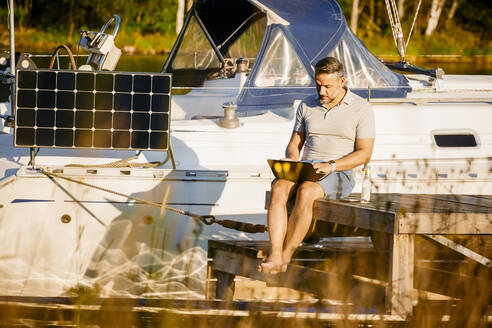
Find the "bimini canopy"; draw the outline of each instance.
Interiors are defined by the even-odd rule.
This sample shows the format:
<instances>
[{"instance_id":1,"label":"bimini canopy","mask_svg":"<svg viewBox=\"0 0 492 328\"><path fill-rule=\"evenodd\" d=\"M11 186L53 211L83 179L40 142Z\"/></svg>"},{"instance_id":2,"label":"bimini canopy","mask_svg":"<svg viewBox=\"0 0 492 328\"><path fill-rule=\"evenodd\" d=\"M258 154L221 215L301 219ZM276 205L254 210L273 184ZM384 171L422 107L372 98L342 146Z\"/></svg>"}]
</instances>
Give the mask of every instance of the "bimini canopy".
<instances>
[{"instance_id":1,"label":"bimini canopy","mask_svg":"<svg viewBox=\"0 0 492 328\"><path fill-rule=\"evenodd\" d=\"M246 110L287 105L314 92L314 64L326 56L338 57L344 65L348 86L361 95L366 95L371 88L371 97L387 97L404 96L409 87L406 78L390 70L376 58L350 30L347 25L340 6L333 0L318 0L314 1L296 0L197 0L187 17L184 30L180 35L164 67L163 71L175 73L175 85L188 86L199 86L205 79L226 78L231 75L230 63L239 57L248 58L250 63L250 72L244 88L238 98L239 110Z\"/></svg>"}]
</instances>

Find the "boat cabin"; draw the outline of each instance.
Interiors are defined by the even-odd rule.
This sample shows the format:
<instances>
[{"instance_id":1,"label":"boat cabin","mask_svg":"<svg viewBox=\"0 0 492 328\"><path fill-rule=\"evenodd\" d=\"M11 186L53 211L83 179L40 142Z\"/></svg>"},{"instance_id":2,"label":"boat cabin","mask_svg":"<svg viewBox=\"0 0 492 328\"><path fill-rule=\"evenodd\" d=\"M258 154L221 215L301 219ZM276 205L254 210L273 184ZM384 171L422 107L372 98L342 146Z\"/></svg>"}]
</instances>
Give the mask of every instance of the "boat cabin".
<instances>
[{"instance_id":1,"label":"boat cabin","mask_svg":"<svg viewBox=\"0 0 492 328\"><path fill-rule=\"evenodd\" d=\"M242 0L238 1L216 0L196 1L187 16L182 30L163 68L163 72L172 73L174 77L174 86L198 90L213 89L226 95L223 100L237 102L239 112L246 111L251 112L293 105L294 99L301 99L314 92L314 67L317 61L327 56L337 57L344 65L348 86L361 96L382 97L403 97L410 89L407 79L402 75L392 71L370 52L348 27L340 7L335 0L314 2L271 0ZM173 114L174 119L192 117L178 111ZM192 109L182 108L186 112Z\"/></svg>"}]
</instances>

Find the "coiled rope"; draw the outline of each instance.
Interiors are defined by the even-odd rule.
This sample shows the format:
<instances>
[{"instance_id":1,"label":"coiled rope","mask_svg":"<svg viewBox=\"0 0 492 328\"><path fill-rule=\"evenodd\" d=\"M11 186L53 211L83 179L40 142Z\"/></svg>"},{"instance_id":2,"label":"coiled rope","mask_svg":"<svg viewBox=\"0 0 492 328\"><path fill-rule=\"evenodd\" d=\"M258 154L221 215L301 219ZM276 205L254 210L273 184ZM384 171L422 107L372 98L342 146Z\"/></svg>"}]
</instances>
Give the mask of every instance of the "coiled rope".
<instances>
[{"instance_id":1,"label":"coiled rope","mask_svg":"<svg viewBox=\"0 0 492 328\"><path fill-rule=\"evenodd\" d=\"M51 178L57 178L62 179L91 188L134 200L141 203L157 207L177 213L186 216L193 218L197 224L203 224L207 225L218 224L226 228L249 233L262 233L268 230L265 225L258 224L254 224L231 220L219 220L213 215L200 215L164 205L166 204L151 201L126 194L91 184L68 177L52 172L43 168L40 168L41 173Z\"/></svg>"}]
</instances>

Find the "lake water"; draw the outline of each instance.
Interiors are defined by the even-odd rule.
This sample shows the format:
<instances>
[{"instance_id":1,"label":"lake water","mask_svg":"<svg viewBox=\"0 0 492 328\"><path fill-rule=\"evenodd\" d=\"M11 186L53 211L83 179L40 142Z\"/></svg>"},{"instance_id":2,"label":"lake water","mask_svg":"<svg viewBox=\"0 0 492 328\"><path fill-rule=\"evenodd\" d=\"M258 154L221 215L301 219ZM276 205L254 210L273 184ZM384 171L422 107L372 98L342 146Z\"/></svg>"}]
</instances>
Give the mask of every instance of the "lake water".
<instances>
[{"instance_id":1,"label":"lake water","mask_svg":"<svg viewBox=\"0 0 492 328\"><path fill-rule=\"evenodd\" d=\"M440 67L444 69L445 73L450 74L471 74L492 75L492 59L483 57L472 58L468 57L460 59L459 57L450 57L444 58L438 57L438 59L424 57L409 61L415 65L424 68L433 68ZM166 60L167 55L163 54L157 55L137 55L133 56L127 55L122 56L119 63L116 70L131 71L154 72L160 72Z\"/></svg>"},{"instance_id":2,"label":"lake water","mask_svg":"<svg viewBox=\"0 0 492 328\"><path fill-rule=\"evenodd\" d=\"M492 75L492 56L476 57L464 57L462 58L454 56L430 57L421 56L413 58L408 61L419 67L428 69L440 67L448 74L469 74ZM158 54L154 55L123 55L115 69L121 71L144 72L160 72L162 69L168 54ZM38 67L43 68L48 66L49 58L34 58ZM388 61L396 61L397 57L387 57L383 56L382 59ZM85 62L85 57L78 60L78 66ZM61 67L67 67L65 57L62 61Z\"/></svg>"}]
</instances>

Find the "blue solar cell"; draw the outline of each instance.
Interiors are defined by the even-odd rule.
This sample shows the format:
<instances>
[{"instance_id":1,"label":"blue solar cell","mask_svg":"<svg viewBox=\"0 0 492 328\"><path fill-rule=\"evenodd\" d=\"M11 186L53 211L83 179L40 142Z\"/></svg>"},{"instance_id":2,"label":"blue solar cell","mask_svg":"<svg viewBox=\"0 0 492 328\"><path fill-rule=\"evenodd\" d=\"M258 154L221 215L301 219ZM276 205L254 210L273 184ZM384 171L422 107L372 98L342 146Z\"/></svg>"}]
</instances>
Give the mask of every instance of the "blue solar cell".
<instances>
[{"instance_id":1,"label":"blue solar cell","mask_svg":"<svg viewBox=\"0 0 492 328\"><path fill-rule=\"evenodd\" d=\"M55 120L55 111L53 110L37 110L36 121L36 126L39 127L45 127L50 128L54 126Z\"/></svg>"},{"instance_id":2,"label":"blue solar cell","mask_svg":"<svg viewBox=\"0 0 492 328\"><path fill-rule=\"evenodd\" d=\"M18 84L18 88L32 89L36 89L37 74L36 72L30 71L22 71L22 70L18 72L17 80Z\"/></svg>"},{"instance_id":3,"label":"blue solar cell","mask_svg":"<svg viewBox=\"0 0 492 328\"><path fill-rule=\"evenodd\" d=\"M75 88L75 73L63 72L58 72L57 75L57 89L60 90L74 90Z\"/></svg>"},{"instance_id":4,"label":"blue solar cell","mask_svg":"<svg viewBox=\"0 0 492 328\"><path fill-rule=\"evenodd\" d=\"M170 99L168 95L153 95L152 98L152 106L151 108L153 112L168 112L169 110L169 105Z\"/></svg>"},{"instance_id":5,"label":"blue solar cell","mask_svg":"<svg viewBox=\"0 0 492 328\"><path fill-rule=\"evenodd\" d=\"M168 134L163 132L151 132L150 135L150 148L155 149L167 149L168 145Z\"/></svg>"},{"instance_id":6,"label":"blue solar cell","mask_svg":"<svg viewBox=\"0 0 492 328\"><path fill-rule=\"evenodd\" d=\"M31 127L35 125L36 111L33 109L19 109L18 108L16 117L17 123L16 121L17 126L22 126Z\"/></svg>"},{"instance_id":7,"label":"blue solar cell","mask_svg":"<svg viewBox=\"0 0 492 328\"><path fill-rule=\"evenodd\" d=\"M114 129L125 130L129 130L131 125L131 117L130 113L122 112L115 112L113 116L113 127Z\"/></svg>"},{"instance_id":8,"label":"blue solar cell","mask_svg":"<svg viewBox=\"0 0 492 328\"><path fill-rule=\"evenodd\" d=\"M59 109L71 109L75 108L75 96L74 92L63 91L59 91L56 95L56 107Z\"/></svg>"},{"instance_id":9,"label":"blue solar cell","mask_svg":"<svg viewBox=\"0 0 492 328\"><path fill-rule=\"evenodd\" d=\"M151 130L157 130L164 131L168 130L168 115L166 114L154 114L154 112L151 116Z\"/></svg>"},{"instance_id":10,"label":"blue solar cell","mask_svg":"<svg viewBox=\"0 0 492 328\"><path fill-rule=\"evenodd\" d=\"M150 93L151 89L151 77L148 75L136 75L133 77L134 81L134 87L133 91L136 92L146 93Z\"/></svg>"},{"instance_id":11,"label":"blue solar cell","mask_svg":"<svg viewBox=\"0 0 492 328\"><path fill-rule=\"evenodd\" d=\"M143 111L148 112L150 109L150 95L144 94L134 94L133 97L133 110L136 111Z\"/></svg>"},{"instance_id":12,"label":"blue solar cell","mask_svg":"<svg viewBox=\"0 0 492 328\"><path fill-rule=\"evenodd\" d=\"M79 91L93 91L95 86L94 79L95 81L94 76L96 76L92 73L77 73L76 80L76 89Z\"/></svg>"},{"instance_id":13,"label":"blue solar cell","mask_svg":"<svg viewBox=\"0 0 492 328\"><path fill-rule=\"evenodd\" d=\"M130 148L130 132L128 131L114 131L113 134L112 144L113 148Z\"/></svg>"},{"instance_id":14,"label":"blue solar cell","mask_svg":"<svg viewBox=\"0 0 492 328\"><path fill-rule=\"evenodd\" d=\"M97 131L94 131L94 147L101 148L110 148L111 146L112 135L110 131L99 130L95 130Z\"/></svg>"},{"instance_id":15,"label":"blue solar cell","mask_svg":"<svg viewBox=\"0 0 492 328\"><path fill-rule=\"evenodd\" d=\"M19 127L21 128L16 128L15 133L16 133L16 137L15 139L16 145L23 146L31 146L35 144L35 130L32 128L25 128Z\"/></svg>"},{"instance_id":16,"label":"blue solar cell","mask_svg":"<svg viewBox=\"0 0 492 328\"><path fill-rule=\"evenodd\" d=\"M113 97L112 93L97 93L95 96L95 109L98 110L111 110L113 107Z\"/></svg>"},{"instance_id":17,"label":"blue solar cell","mask_svg":"<svg viewBox=\"0 0 492 328\"><path fill-rule=\"evenodd\" d=\"M55 89L57 84L56 81L56 73L54 72L39 72L38 75L38 89L42 89L53 90Z\"/></svg>"},{"instance_id":18,"label":"blue solar cell","mask_svg":"<svg viewBox=\"0 0 492 328\"><path fill-rule=\"evenodd\" d=\"M61 110L57 110L56 113L55 117L56 121L56 127L59 128L70 128L74 127L74 113L73 111Z\"/></svg>"},{"instance_id":19,"label":"blue solar cell","mask_svg":"<svg viewBox=\"0 0 492 328\"><path fill-rule=\"evenodd\" d=\"M74 143L75 147L91 147L93 143L92 138L92 131L90 130L76 130L75 133Z\"/></svg>"},{"instance_id":20,"label":"blue solar cell","mask_svg":"<svg viewBox=\"0 0 492 328\"><path fill-rule=\"evenodd\" d=\"M94 127L97 129L110 129L112 126L112 118L113 116L111 112L97 112L95 113L94 122Z\"/></svg>"},{"instance_id":21,"label":"blue solar cell","mask_svg":"<svg viewBox=\"0 0 492 328\"><path fill-rule=\"evenodd\" d=\"M116 92L131 92L132 90L132 76L130 75L123 74L119 74L115 76L115 88L114 88Z\"/></svg>"},{"instance_id":22,"label":"blue solar cell","mask_svg":"<svg viewBox=\"0 0 492 328\"><path fill-rule=\"evenodd\" d=\"M54 130L52 129L42 129L38 128L37 130L36 128L36 146L54 146Z\"/></svg>"},{"instance_id":23,"label":"blue solar cell","mask_svg":"<svg viewBox=\"0 0 492 328\"><path fill-rule=\"evenodd\" d=\"M96 91L104 91L109 92L113 91L113 83L114 85L113 78L113 74L97 74L96 79Z\"/></svg>"},{"instance_id":24,"label":"blue solar cell","mask_svg":"<svg viewBox=\"0 0 492 328\"><path fill-rule=\"evenodd\" d=\"M16 96L17 105L18 107L22 107L35 108L36 106L36 92L33 90L18 90L17 97Z\"/></svg>"},{"instance_id":25,"label":"blue solar cell","mask_svg":"<svg viewBox=\"0 0 492 328\"><path fill-rule=\"evenodd\" d=\"M132 116L132 124L131 128L134 130L148 130L150 126L149 125L149 117L150 115L146 113L133 113Z\"/></svg>"},{"instance_id":26,"label":"blue solar cell","mask_svg":"<svg viewBox=\"0 0 492 328\"><path fill-rule=\"evenodd\" d=\"M144 148L144 149L149 147L149 134L148 132L138 131L133 131L131 135L131 147L134 148Z\"/></svg>"},{"instance_id":27,"label":"blue solar cell","mask_svg":"<svg viewBox=\"0 0 492 328\"><path fill-rule=\"evenodd\" d=\"M55 106L55 92L53 91L38 91L37 94L37 107L40 108L54 108Z\"/></svg>"},{"instance_id":28,"label":"blue solar cell","mask_svg":"<svg viewBox=\"0 0 492 328\"><path fill-rule=\"evenodd\" d=\"M114 96L114 109L117 110L128 110L128 112L131 108L131 98L132 100L131 94L121 93L116 93Z\"/></svg>"},{"instance_id":29,"label":"blue solar cell","mask_svg":"<svg viewBox=\"0 0 492 328\"><path fill-rule=\"evenodd\" d=\"M76 109L82 110L86 110L93 109L94 107L94 94L91 92L77 92L76 97Z\"/></svg>"},{"instance_id":30,"label":"blue solar cell","mask_svg":"<svg viewBox=\"0 0 492 328\"><path fill-rule=\"evenodd\" d=\"M75 114L75 127L78 128L92 128L93 126L93 112L91 111L76 111Z\"/></svg>"},{"instance_id":31,"label":"blue solar cell","mask_svg":"<svg viewBox=\"0 0 492 328\"><path fill-rule=\"evenodd\" d=\"M170 77L168 76L153 76L152 79L152 92L155 93L169 93L170 91Z\"/></svg>"},{"instance_id":32,"label":"blue solar cell","mask_svg":"<svg viewBox=\"0 0 492 328\"><path fill-rule=\"evenodd\" d=\"M73 144L73 139L74 131L71 129L57 129L55 132L55 145L59 147L72 147L74 143Z\"/></svg>"}]
</instances>

